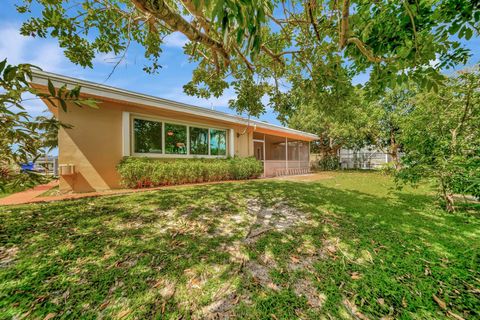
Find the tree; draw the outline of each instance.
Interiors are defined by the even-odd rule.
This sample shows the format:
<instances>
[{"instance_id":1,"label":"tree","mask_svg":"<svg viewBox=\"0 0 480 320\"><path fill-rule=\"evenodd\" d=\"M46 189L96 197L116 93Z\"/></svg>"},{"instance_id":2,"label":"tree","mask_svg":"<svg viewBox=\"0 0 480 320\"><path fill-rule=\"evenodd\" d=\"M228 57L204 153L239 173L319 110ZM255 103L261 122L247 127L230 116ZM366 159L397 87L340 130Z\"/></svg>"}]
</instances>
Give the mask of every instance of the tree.
<instances>
[{"instance_id":1,"label":"tree","mask_svg":"<svg viewBox=\"0 0 480 320\"><path fill-rule=\"evenodd\" d=\"M324 92L321 96L307 98L303 101L299 102L299 107L291 111L291 116L285 121L293 128L310 132L315 133L321 138L314 142L312 146L323 157L336 156L341 147L352 148L356 148L361 147L368 143L370 136L370 131L369 129L372 125L372 119L362 89L351 87L340 96L333 92Z\"/></svg>"},{"instance_id":2,"label":"tree","mask_svg":"<svg viewBox=\"0 0 480 320\"><path fill-rule=\"evenodd\" d=\"M384 95L370 103L370 116L372 119L370 129L370 134L375 145L381 150L390 156L396 170L400 169L399 153L401 149L400 138L402 131L402 124L414 108L414 100L417 87L415 84L407 84L391 89L387 90Z\"/></svg>"},{"instance_id":3,"label":"tree","mask_svg":"<svg viewBox=\"0 0 480 320\"><path fill-rule=\"evenodd\" d=\"M112 52L122 58L133 41L145 47L145 55L149 62L145 67L146 72L154 72L161 67L158 62L164 37L174 32L180 32L190 40L183 48L196 67L191 81L184 86L185 92L202 97L219 96L227 87L234 85L239 97L247 97L250 90L268 95L277 111L284 112L283 107L292 103L282 101L294 95L280 95L279 83L283 81L293 88L295 82L307 81L303 89L313 93L326 83L330 86L339 83L337 76L339 69L346 69L351 76L371 69L371 78L368 84L370 92L380 92L386 87L392 87L411 78L425 87L437 88L442 81L437 70L468 61L469 52L458 39L469 39L479 31L480 11L479 1L463 0L409 1L324 0L281 1L263 0L233 0L223 1L201 0L49 0L24 0L17 10L29 16L22 26L22 35L57 38L67 57L74 63L91 67L95 54ZM257 115L265 111L265 105L254 104L246 106L250 114ZM33 4L41 9L41 16L30 16L30 8ZM233 101L230 105L240 111L245 109L245 103ZM437 59L439 63L432 68L431 62Z\"/></svg>"},{"instance_id":4,"label":"tree","mask_svg":"<svg viewBox=\"0 0 480 320\"><path fill-rule=\"evenodd\" d=\"M415 107L402 124L401 142L405 155L402 159L402 167L397 176L404 181L416 183L422 180L431 179L437 184L447 211L454 211L454 193L480 195L480 74L478 66L472 70L463 71L453 77L449 78L446 86L439 88L439 92L421 92L415 96Z\"/></svg>"},{"instance_id":5,"label":"tree","mask_svg":"<svg viewBox=\"0 0 480 320\"><path fill-rule=\"evenodd\" d=\"M5 59L0 64L0 86L1 90L0 96L0 190L10 185L15 187L19 184L30 184L36 181L41 177L28 173L19 173L15 166L37 159L41 154L43 148L51 149L56 146L57 133L60 126L69 126L59 122L52 117L40 117L32 118L25 110L25 104L28 99L36 99L40 98L48 100L54 106L58 106L66 109L69 102L81 106L96 107L96 102L91 99L80 98L80 87L76 87L71 90L67 90L66 85L57 90L49 80L48 87L50 92L42 92L30 86L29 80L32 76L32 69L37 67L27 64L21 64L17 66L9 65ZM25 94L30 94L32 98L25 98Z\"/></svg>"}]
</instances>

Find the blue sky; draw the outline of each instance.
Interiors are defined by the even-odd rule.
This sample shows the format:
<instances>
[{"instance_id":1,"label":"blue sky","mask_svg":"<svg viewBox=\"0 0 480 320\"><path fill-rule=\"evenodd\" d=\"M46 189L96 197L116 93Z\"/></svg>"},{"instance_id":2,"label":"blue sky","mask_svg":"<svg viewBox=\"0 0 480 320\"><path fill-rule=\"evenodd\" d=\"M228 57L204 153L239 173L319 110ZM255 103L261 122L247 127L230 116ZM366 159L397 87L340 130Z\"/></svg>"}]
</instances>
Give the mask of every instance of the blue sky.
<instances>
[{"instance_id":1,"label":"blue sky","mask_svg":"<svg viewBox=\"0 0 480 320\"><path fill-rule=\"evenodd\" d=\"M22 21L27 17L17 13L14 6L20 0L2 0L2 9L0 13L0 61L7 57L10 64L24 63L28 62L38 66L47 71L106 84L117 87L208 108L230 113L235 113L228 108L228 100L235 97L233 90L226 90L223 96L217 99L202 99L186 95L181 87L190 80L194 65L190 64L183 52L182 48L186 38L177 32L166 39L160 61L163 67L158 74L149 75L142 71L144 58L142 49L133 45L128 52L125 60L107 81L107 78L115 64L115 57L111 55L101 55L95 58L93 69L85 69L70 62L64 56L55 39L40 39L20 36L19 30ZM480 60L480 38L477 37L467 45L473 50L473 56L468 65L476 63ZM28 111L33 115L40 115L46 109L41 101L29 102ZM267 113L260 117L261 120L279 124L275 115L270 109ZM365 83L368 79L368 74L364 74L355 78L355 83Z\"/></svg>"},{"instance_id":2,"label":"blue sky","mask_svg":"<svg viewBox=\"0 0 480 320\"><path fill-rule=\"evenodd\" d=\"M21 1L9 0L2 0L2 10L0 10L0 60L7 58L10 64L24 63L28 62L38 66L47 71L101 83L125 89L152 95L164 98L230 113L235 113L228 108L228 101L235 97L233 90L226 90L222 98L202 99L186 95L183 91L183 85L190 80L194 67L183 53L182 47L186 39L182 34L176 33L166 38L160 61L162 68L158 74L152 75L146 73L141 69L145 66L142 48L134 45L129 49L125 61L120 64L111 77L107 79L117 61L113 55L101 55L95 58L93 69L83 68L70 62L63 54L55 39L42 39L20 36L19 31L21 24L27 17L16 12L14 5ZM45 108L41 101L29 102L28 111L33 115L39 115ZM279 124L274 113L269 111L259 119L273 123Z\"/></svg>"}]
</instances>

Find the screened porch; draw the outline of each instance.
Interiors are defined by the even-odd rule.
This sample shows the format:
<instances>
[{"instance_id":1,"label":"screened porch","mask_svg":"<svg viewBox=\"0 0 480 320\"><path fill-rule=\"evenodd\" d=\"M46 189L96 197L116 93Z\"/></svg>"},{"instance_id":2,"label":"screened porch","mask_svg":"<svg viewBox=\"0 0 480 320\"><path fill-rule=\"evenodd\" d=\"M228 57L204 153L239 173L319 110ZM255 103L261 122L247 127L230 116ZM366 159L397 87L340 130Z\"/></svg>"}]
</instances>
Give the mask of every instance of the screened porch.
<instances>
[{"instance_id":1,"label":"screened porch","mask_svg":"<svg viewBox=\"0 0 480 320\"><path fill-rule=\"evenodd\" d=\"M309 158L310 153L309 148L309 142L305 141L292 139L285 137L277 136L254 132L253 138L254 152L255 157L264 163L264 176L268 177L288 175L308 173L310 171Z\"/></svg>"}]
</instances>

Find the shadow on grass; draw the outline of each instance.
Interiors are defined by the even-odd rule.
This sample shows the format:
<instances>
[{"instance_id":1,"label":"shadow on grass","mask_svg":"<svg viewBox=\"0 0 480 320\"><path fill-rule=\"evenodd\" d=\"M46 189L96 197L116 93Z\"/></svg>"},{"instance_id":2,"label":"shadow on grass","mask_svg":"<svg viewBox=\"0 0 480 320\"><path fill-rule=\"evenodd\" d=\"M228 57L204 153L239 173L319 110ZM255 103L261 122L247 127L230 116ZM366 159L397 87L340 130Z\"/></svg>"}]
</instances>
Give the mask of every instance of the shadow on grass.
<instances>
[{"instance_id":1,"label":"shadow on grass","mask_svg":"<svg viewBox=\"0 0 480 320\"><path fill-rule=\"evenodd\" d=\"M465 317L480 316L474 307L480 302L470 286L478 286L478 265L479 221L477 217L448 215L433 208L431 196L409 192L393 192L379 195L317 183L302 183L286 181L257 181L246 183L231 183L194 187L175 188L138 194L17 207L0 211L1 225L1 247L16 248L9 259L3 259L0 271L0 311L6 317L25 314L32 317L44 317L50 313L65 317L106 317L156 318L199 317L199 310L208 305L227 284L233 288L238 296L249 297L248 301L239 301L235 311L241 318L290 318L300 316L315 318L321 313L337 317L345 312L344 299L352 300L361 312L376 317L388 316L407 317L414 313L420 317L437 317L445 315L431 297L436 294L446 301L448 308ZM241 265L226 248L234 246L246 236L251 220L246 211L245 200L258 197L267 207L282 199L309 214L312 221L282 232L268 231L255 243L244 249L251 259L256 259L267 251L271 253L276 264L269 269L273 280L281 290L275 291L259 285L251 277L237 273ZM292 288L299 278L310 278L318 293L327 296L322 308L315 310L309 307L304 298L294 295ZM306 243L321 251L327 241L337 241L335 251L329 256L316 259L306 269L290 270L288 263L294 255L305 261L313 254L302 251ZM361 275L358 279L351 279L354 273Z\"/></svg>"}]
</instances>

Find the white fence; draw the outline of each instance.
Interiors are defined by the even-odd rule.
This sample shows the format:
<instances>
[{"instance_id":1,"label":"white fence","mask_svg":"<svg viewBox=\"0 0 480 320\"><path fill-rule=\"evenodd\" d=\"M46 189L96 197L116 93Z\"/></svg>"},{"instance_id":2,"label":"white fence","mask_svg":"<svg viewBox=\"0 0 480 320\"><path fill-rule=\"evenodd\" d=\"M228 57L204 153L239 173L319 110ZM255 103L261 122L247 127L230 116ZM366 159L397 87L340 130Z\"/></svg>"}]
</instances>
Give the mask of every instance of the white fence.
<instances>
[{"instance_id":1,"label":"white fence","mask_svg":"<svg viewBox=\"0 0 480 320\"><path fill-rule=\"evenodd\" d=\"M350 149L340 149L339 154L340 169L379 169L386 164L392 162L391 156L384 152L380 150L373 148L363 148L358 150ZM399 158L403 155L399 152Z\"/></svg>"},{"instance_id":2,"label":"white fence","mask_svg":"<svg viewBox=\"0 0 480 320\"><path fill-rule=\"evenodd\" d=\"M341 169L379 169L387 163L392 162L392 158L386 153L380 150L374 148L370 148L366 148L358 149L340 149L338 153L339 165ZM320 154L311 154L311 164L314 168L317 165L321 158ZM402 155L402 153L399 153L399 159Z\"/></svg>"}]
</instances>

